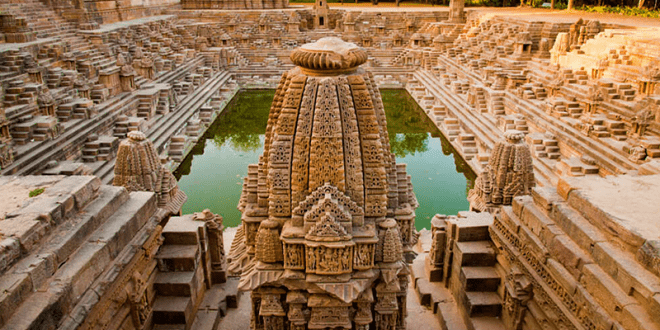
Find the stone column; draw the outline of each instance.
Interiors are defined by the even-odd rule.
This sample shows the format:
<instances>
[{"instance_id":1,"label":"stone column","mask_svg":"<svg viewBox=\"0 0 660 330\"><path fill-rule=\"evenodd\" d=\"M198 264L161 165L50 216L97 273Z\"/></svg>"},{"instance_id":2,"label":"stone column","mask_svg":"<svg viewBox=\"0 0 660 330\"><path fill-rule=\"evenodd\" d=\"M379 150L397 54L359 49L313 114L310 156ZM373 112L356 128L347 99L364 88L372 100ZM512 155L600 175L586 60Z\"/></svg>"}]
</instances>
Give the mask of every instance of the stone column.
<instances>
[{"instance_id":1,"label":"stone column","mask_svg":"<svg viewBox=\"0 0 660 330\"><path fill-rule=\"evenodd\" d=\"M443 269L445 256L446 234L446 224L445 222L446 216L442 215L436 214L431 222L432 228L432 245L426 260L426 269L429 275L429 281L434 282L440 282L444 280Z\"/></svg>"},{"instance_id":2,"label":"stone column","mask_svg":"<svg viewBox=\"0 0 660 330\"><path fill-rule=\"evenodd\" d=\"M451 0L450 3L449 22L454 23L464 23L465 21L464 8L464 4L465 0Z\"/></svg>"},{"instance_id":3,"label":"stone column","mask_svg":"<svg viewBox=\"0 0 660 330\"><path fill-rule=\"evenodd\" d=\"M226 282L226 268L223 235L223 231L224 229L222 216L213 213L207 209L195 216L202 219L199 220L204 220L208 236L208 252L210 256L210 271L212 285L213 284Z\"/></svg>"}]
</instances>

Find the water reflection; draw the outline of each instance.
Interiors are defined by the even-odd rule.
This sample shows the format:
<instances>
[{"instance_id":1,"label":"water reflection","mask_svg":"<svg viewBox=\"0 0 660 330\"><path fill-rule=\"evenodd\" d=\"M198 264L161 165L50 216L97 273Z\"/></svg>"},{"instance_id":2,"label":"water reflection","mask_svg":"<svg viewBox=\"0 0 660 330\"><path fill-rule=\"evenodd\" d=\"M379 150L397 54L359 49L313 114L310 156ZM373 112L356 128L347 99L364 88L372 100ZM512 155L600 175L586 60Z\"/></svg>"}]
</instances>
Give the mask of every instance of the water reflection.
<instances>
[{"instance_id":1,"label":"water reflection","mask_svg":"<svg viewBox=\"0 0 660 330\"><path fill-rule=\"evenodd\" d=\"M420 205L416 212L416 225L418 229L430 228L430 220L436 213L449 214L455 214L459 211L468 210L467 193L473 186L476 176L465 162L456 152L448 141L407 92L398 90L386 90L381 92L387 118L388 130L392 151L396 154L398 162L407 164L407 171L411 178L414 190Z\"/></svg>"},{"instance_id":2,"label":"water reflection","mask_svg":"<svg viewBox=\"0 0 660 330\"><path fill-rule=\"evenodd\" d=\"M237 226L240 222L240 213L236 208L242 186L242 179L247 173L247 165L259 162L258 158L263 149L264 135L274 91L241 91L232 101L194 148L192 154L183 162L175 173L181 187L189 197L183 208L183 213L191 213L207 208L224 216L226 226ZM475 176L467 165L455 152L449 143L417 105L407 92L402 90L383 90L382 95L387 117L390 145L399 162L406 163L420 206L416 212L418 229L430 227L430 220L435 213L453 214L468 207L467 192L473 185Z\"/></svg>"}]
</instances>

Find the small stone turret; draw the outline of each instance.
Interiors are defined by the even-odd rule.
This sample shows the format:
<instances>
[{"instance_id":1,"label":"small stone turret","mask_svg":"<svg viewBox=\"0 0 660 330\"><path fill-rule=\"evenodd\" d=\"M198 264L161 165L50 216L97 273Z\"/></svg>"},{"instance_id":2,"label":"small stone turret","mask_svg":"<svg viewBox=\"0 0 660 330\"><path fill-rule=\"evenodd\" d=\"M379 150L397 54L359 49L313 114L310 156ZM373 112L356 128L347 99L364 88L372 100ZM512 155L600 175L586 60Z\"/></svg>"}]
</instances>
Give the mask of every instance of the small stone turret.
<instances>
[{"instance_id":1,"label":"small stone turret","mask_svg":"<svg viewBox=\"0 0 660 330\"><path fill-rule=\"evenodd\" d=\"M474 188L469 192L468 197L472 210L492 212L500 205L511 205L512 199L517 196L530 194L535 183L530 149L523 141L524 133L514 130L509 130L504 133L506 141L498 142L493 150L488 164L476 181Z\"/></svg>"},{"instance_id":2,"label":"small stone turret","mask_svg":"<svg viewBox=\"0 0 660 330\"><path fill-rule=\"evenodd\" d=\"M164 167L161 163L156 150L151 141L146 138L145 134L139 131L133 131L128 133L128 138L120 143L114 170L113 186L123 186L130 191L150 191L156 193L159 207L167 210L173 214L179 214L182 206L187 199L185 193L178 188L177 180L168 169Z\"/></svg>"}]
</instances>

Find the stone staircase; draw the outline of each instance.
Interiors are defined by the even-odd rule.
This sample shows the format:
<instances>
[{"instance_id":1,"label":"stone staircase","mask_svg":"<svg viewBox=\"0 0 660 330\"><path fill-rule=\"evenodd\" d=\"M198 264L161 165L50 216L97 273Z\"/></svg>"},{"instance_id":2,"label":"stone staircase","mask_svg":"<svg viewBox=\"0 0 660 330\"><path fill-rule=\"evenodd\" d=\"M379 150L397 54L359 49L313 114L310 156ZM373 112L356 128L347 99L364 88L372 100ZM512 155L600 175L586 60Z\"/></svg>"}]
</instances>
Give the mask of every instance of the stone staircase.
<instances>
[{"instance_id":1,"label":"stone staircase","mask_svg":"<svg viewBox=\"0 0 660 330\"><path fill-rule=\"evenodd\" d=\"M156 294L154 305L154 322L158 328L163 328L163 325L178 325L170 328L189 329L194 319L197 308L206 289L201 261L202 252L199 245L198 228L188 228L170 225L165 227L163 232L164 242L156 256L159 272L156 277L154 287ZM174 218L169 220L176 223L179 218Z\"/></svg>"},{"instance_id":2,"label":"stone staircase","mask_svg":"<svg viewBox=\"0 0 660 330\"><path fill-rule=\"evenodd\" d=\"M82 158L83 162L87 162L106 161L114 158L117 152L120 140L116 137L110 136L98 136L94 134L88 137L87 142L83 145L82 154Z\"/></svg>"},{"instance_id":3,"label":"stone staircase","mask_svg":"<svg viewBox=\"0 0 660 330\"><path fill-rule=\"evenodd\" d=\"M29 217L32 212L39 212L52 218L52 222L32 221L34 226L39 226L40 238L34 235L35 229L15 234L19 237L24 236L30 240L20 239L24 243L32 240L31 246L24 246L23 256L4 273L0 282L0 290L4 293L0 298L0 326L4 329L54 329L72 319L64 317L70 312L74 312L79 304L85 304L83 297L101 282L102 274L115 266L119 255L136 247L133 245L134 235L144 229L152 230L158 221L155 217L157 210L156 199L154 193L142 192L129 193L124 187L102 186L98 178L86 176L53 177L54 183L32 202L32 207L21 209L17 216ZM52 196L59 196L60 202L55 203Z\"/></svg>"},{"instance_id":4,"label":"stone staircase","mask_svg":"<svg viewBox=\"0 0 660 330\"><path fill-rule=\"evenodd\" d=\"M76 25L65 20L48 6L37 0L27 0L19 2L13 2L0 4L0 11L12 13L25 17L29 28L35 33L38 38L53 38L48 44L59 45L61 48L60 52L71 52L75 60L79 62L84 61L98 71L114 66L115 59L104 54L87 40L78 34ZM57 52L51 47L42 47L42 51L51 50L46 53L40 53L38 57L39 63L43 66L48 66L52 59L58 57ZM18 72L21 68L14 66L13 68L3 69L7 71Z\"/></svg>"},{"instance_id":5,"label":"stone staircase","mask_svg":"<svg viewBox=\"0 0 660 330\"><path fill-rule=\"evenodd\" d=\"M532 147L533 155L537 158L545 158L557 160L561 157L561 155L557 140L553 138L547 136L541 133L531 133L526 136L526 140L528 144Z\"/></svg>"},{"instance_id":6,"label":"stone staircase","mask_svg":"<svg viewBox=\"0 0 660 330\"><path fill-rule=\"evenodd\" d=\"M488 229L490 221L484 221L484 217L470 217L451 223L447 234L453 239L453 255L450 263L445 264L452 268L449 277L449 287L463 315L468 329L473 330L489 330L504 329L500 318L502 306L502 301L497 291L501 283L501 279L495 267L496 263L496 250L490 241Z\"/></svg>"},{"instance_id":7,"label":"stone staircase","mask_svg":"<svg viewBox=\"0 0 660 330\"><path fill-rule=\"evenodd\" d=\"M195 220L192 215L177 217L172 217L164 228L162 235L164 239L163 244L156 255L158 266L158 273L155 278L154 283L155 298L153 310L153 316L154 330L168 330L181 329L210 330L216 328L222 316L227 314L226 308L237 308L237 280L230 280L224 283L224 279L213 278L210 260L210 240L204 221Z\"/></svg>"}]
</instances>

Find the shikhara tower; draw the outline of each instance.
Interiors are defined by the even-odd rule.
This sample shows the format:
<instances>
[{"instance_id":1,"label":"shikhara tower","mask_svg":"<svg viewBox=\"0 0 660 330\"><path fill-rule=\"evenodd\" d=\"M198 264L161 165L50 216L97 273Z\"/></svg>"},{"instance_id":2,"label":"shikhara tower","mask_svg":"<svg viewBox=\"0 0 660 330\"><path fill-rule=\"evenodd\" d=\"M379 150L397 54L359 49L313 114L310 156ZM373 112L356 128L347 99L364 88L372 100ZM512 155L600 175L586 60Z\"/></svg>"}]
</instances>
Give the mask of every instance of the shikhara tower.
<instances>
[{"instance_id":1,"label":"shikhara tower","mask_svg":"<svg viewBox=\"0 0 660 330\"><path fill-rule=\"evenodd\" d=\"M390 149L385 115L379 91L369 73L359 67L368 59L365 50L336 38L324 38L314 43L304 45L293 52L291 58L297 67L283 74L270 111L263 154L258 165L250 165L238 207L242 213L242 224L232 246L230 271L241 274L239 289L252 291L252 329L258 329L405 329L406 299L409 272L406 260L414 255L411 248L417 238L414 223L417 202L404 164L396 164Z\"/></svg>"}]
</instances>

